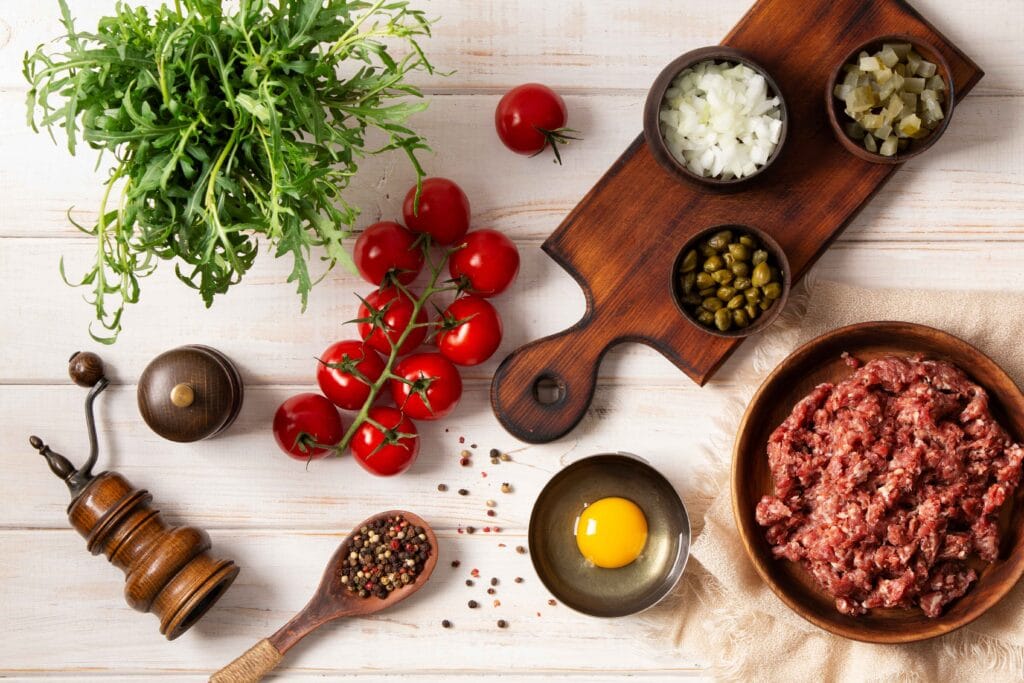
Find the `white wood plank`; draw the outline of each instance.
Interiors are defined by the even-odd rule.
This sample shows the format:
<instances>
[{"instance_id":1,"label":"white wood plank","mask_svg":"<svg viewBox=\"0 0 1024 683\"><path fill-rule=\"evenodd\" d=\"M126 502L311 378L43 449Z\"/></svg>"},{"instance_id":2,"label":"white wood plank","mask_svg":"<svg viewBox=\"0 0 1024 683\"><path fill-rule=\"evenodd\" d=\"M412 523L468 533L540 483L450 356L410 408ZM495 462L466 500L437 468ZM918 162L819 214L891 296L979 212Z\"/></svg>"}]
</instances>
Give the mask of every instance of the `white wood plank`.
<instances>
[{"instance_id":1,"label":"white wood plank","mask_svg":"<svg viewBox=\"0 0 1024 683\"><path fill-rule=\"evenodd\" d=\"M665 0L635 0L625 3L607 3L573 0L553 4L545 0L520 0L516 2L466 2L462 0L420 0L416 4L438 18L433 38L424 44L427 52L440 70L455 70L450 78L419 76L415 80L437 90L489 90L540 80L564 90L644 89L666 63L686 50L718 43L751 6L750 0L723 0L712 7L702 2L669 2ZM953 3L941 0L915 0L912 5L986 69L988 76L979 86L979 93L1021 95L1024 69L1019 59L1019 39L1024 21L1024 8L1018 0ZM55 6L10 0L0 10L0 86L22 86L20 75L22 54L63 33ZM109 11L109 3L92 0L73 0L69 3L82 28L94 29L98 17ZM132 4L159 5L157 0Z\"/></svg>"},{"instance_id":2,"label":"white wood plank","mask_svg":"<svg viewBox=\"0 0 1024 683\"><path fill-rule=\"evenodd\" d=\"M176 520L211 528L257 528L334 530L351 527L377 510L406 506L440 529L452 531L465 525L502 527L501 537L525 530L534 499L551 475L572 460L594 453L631 449L652 462L673 482L684 497L692 493L693 476L704 464L698 446L705 437L709 423L727 404L730 391L679 382L677 386L650 390L600 389L586 419L571 436L552 444L526 447L504 433L490 411L486 385L470 384L458 409L441 423L420 423L421 453L413 468L399 477L379 478L366 473L349 456L303 464L280 453L269 429L275 408L283 399L306 387L250 387L238 422L221 437L195 444L176 444L162 440L147 429L136 411L134 386L112 386L99 409L101 456L97 471L115 470L154 495L155 506ZM0 386L0 404L5 415L5 429L0 432L0 460L7 480L19 483L7 491L0 513L0 528L66 528L67 490L27 444L28 434L37 434L54 448L80 464L88 453L81 410L82 392L73 387ZM492 448L511 452L513 461L492 466L487 453ZM459 454L464 448L475 454L472 467L459 466ZM486 517L486 500L496 500L496 517ZM510 482L515 490L507 495L500 492L501 482ZM637 434L635 421L640 416L646 426ZM448 492L436 491L439 483L448 484ZM457 495L461 487L471 492L466 496Z\"/></svg>"},{"instance_id":3,"label":"white wood plank","mask_svg":"<svg viewBox=\"0 0 1024 683\"><path fill-rule=\"evenodd\" d=\"M239 364L245 383L313 385L314 356L335 340L355 335L341 323L354 317L357 307L353 292L369 292L371 287L339 269L314 290L307 313L300 314L298 299L285 280L289 264L264 257L242 287L205 309L196 293L177 282L166 267L144 283L142 302L127 311L123 336L115 347L102 347L89 339L86 330L94 311L81 300L82 291L65 287L57 272L58 253L66 255L70 273L87 264L93 245L83 240L9 240L13 247L0 250L0 275L12 306L2 331L6 352L0 356L0 376L10 383L66 382L65 361L74 350L96 349L109 360L112 378L131 383L157 353L184 343L206 343L219 347ZM1018 290L1024 287L1019 268L1024 259L1024 242L839 243L826 252L815 270L817 276L869 287L907 287ZM465 373L466 378L486 380L506 353L534 339L565 329L581 317L585 307L584 297L573 279L533 245L524 243L521 277L509 292L494 300L506 324L502 347L489 362ZM683 385L687 380L656 352L632 343L613 350L602 365L601 378L619 382ZM743 349L714 380L728 384L733 367L740 370L746 363Z\"/></svg>"},{"instance_id":4,"label":"white wood plank","mask_svg":"<svg viewBox=\"0 0 1024 683\"><path fill-rule=\"evenodd\" d=\"M641 130L642 93L568 96L573 126L583 131L585 138L564 151L564 168L545 159L514 156L502 146L493 129L493 114L499 95L433 96L431 108L416 118L416 128L429 139L435 152L423 158L429 173L451 177L463 185L473 204L475 225L495 225L517 240L542 241L586 193ZM901 241L906 240L1024 239L1024 191L1024 98L971 97L956 110L954 121L941 142L927 154L907 164L877 196L844 235L845 240ZM87 225L96 219L105 171L95 169L96 154L84 148L76 159L69 157L59 134L56 146L45 133L35 134L25 124L22 92L0 92L0 149L17 162L0 166L0 237L74 237L80 234L66 218L70 207L76 220ZM365 161L345 197L364 210L359 228L379 219L401 219L401 202L415 178L404 158L394 154Z\"/></svg>"},{"instance_id":5,"label":"white wood plank","mask_svg":"<svg viewBox=\"0 0 1024 683\"><path fill-rule=\"evenodd\" d=\"M123 603L120 572L84 551L80 538L68 531L0 531L0 541L6 549L0 560L0 600L5 614L4 655L0 663L0 676L85 673L91 676L169 674L197 677L214 671L283 624L312 594L323 568L343 533L221 531L212 534L216 550L236 559L242 570L236 583L208 615L179 640L169 644L159 635L155 617L134 612ZM699 653L680 653L668 644L669 633L652 631L651 620L669 621L672 614L662 611L640 617L608 620L585 617L561 605L548 606L549 596L535 576L527 556L515 553L514 544L500 548L493 538L440 533L440 562L430 582L415 596L388 613L331 624L296 647L283 662L280 672L320 676L338 671L376 675L413 673L439 677L453 671L474 680L477 675L528 671L533 675L663 673L689 673L697 669ZM501 580L495 596L487 596L484 589L493 575ZM482 578L472 589L463 583L475 566ZM482 604L476 611L465 606L471 597ZM500 617L510 622L506 630L495 626ZM455 627L443 630L440 621L448 618ZM463 564L456 570L448 565L457 557ZM515 575L526 580L516 585Z\"/></svg>"}]
</instances>

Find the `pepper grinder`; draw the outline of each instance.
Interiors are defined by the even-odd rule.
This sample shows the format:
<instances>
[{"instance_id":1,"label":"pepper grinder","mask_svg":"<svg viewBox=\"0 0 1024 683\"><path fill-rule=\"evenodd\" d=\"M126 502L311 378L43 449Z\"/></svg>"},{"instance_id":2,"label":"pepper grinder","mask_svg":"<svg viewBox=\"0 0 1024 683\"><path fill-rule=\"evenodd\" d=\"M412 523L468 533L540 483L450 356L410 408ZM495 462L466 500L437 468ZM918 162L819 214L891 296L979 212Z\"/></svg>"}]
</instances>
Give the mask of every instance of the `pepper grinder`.
<instances>
[{"instance_id":1,"label":"pepper grinder","mask_svg":"<svg viewBox=\"0 0 1024 683\"><path fill-rule=\"evenodd\" d=\"M53 473L64 481L73 497L67 511L70 523L86 540L86 547L94 556L102 552L112 564L125 572L125 599L137 611L154 613L160 620L159 631L169 640L173 640L189 629L215 604L236 578L239 568L230 560L216 560L208 552L212 544L206 531L191 527L170 527L164 523L159 512L150 506L152 496L145 490L136 489L122 476L113 472L92 473L99 452L93 410L94 400L108 385L100 358L93 353L78 353L71 357L69 372L75 383L90 389L85 402L86 421L90 443L90 454L83 467L76 469L66 457L52 450L37 436L30 436L30 443L46 460Z\"/></svg>"}]
</instances>

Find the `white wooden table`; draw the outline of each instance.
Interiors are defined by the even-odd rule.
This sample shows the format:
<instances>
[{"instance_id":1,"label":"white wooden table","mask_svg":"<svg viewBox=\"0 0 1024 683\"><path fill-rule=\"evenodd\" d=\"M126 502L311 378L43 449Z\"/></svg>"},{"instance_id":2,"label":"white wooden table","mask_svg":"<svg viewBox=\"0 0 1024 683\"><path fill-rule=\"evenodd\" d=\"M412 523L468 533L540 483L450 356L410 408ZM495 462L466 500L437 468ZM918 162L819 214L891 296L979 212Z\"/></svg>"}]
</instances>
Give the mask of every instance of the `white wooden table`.
<instances>
[{"instance_id":1,"label":"white wooden table","mask_svg":"<svg viewBox=\"0 0 1024 683\"><path fill-rule=\"evenodd\" d=\"M88 262L94 245L70 228L64 212L93 221L101 187L91 154L69 161L65 151L25 128L22 53L60 33L55 1L0 0L0 281L4 285L0 366L0 481L0 677L148 681L199 680L272 631L305 603L338 539L357 521L377 510L404 505L431 520L441 537L443 559L428 588L393 613L331 626L292 651L279 671L289 679L339 678L368 681L406 673L411 678L542 680L553 675L598 682L626 672L648 681L700 674L702 653L674 650L665 627L672 616L658 611L641 618L597 620L551 605L526 556L519 554L532 501L544 482L564 464L582 455L621 449L641 453L663 471L686 497L712 417L729 401L746 398L737 378L751 360L750 343L733 357L710 386L700 390L651 349L627 344L606 356L592 409L577 430L554 444L525 447L504 434L489 410L488 383L497 361L516 346L566 327L581 316L585 300L573 281L538 249L541 242L639 131L644 89L665 62L687 49L717 42L748 8L749 0L563 0L434 0L426 5L441 19L427 51L452 77L425 82L433 106L415 122L436 150L426 167L463 184L473 203L475 225L494 225L514 237L522 251L522 271L513 291L498 300L507 333L495 361L469 371L464 400L450 420L423 429L422 455L414 470L395 479L372 479L346 458L313 464L308 470L277 452L268 420L281 399L314 386L314 355L347 333L340 323L352 317L363 282L339 269L316 289L304 316L286 278L287 266L263 254L245 283L206 312L196 294L177 284L168 266L145 283L142 303L129 309L122 338L114 348L98 348L85 334L92 310L57 275L60 254L74 273ZM930 152L901 170L816 267L816 276L864 285L1024 290L1024 4L1019 0L915 0L914 5L982 65L988 75L959 108L947 136ZM80 409L85 392L68 383L65 359L78 348L100 351L116 383L100 403L102 467L117 470L152 493L167 518L209 529L217 553L243 566L238 582L200 624L175 643L162 640L154 617L133 612L122 602L120 573L89 553L64 518L67 492L26 444L34 432L80 462L88 448ZM135 380L153 355L182 343L208 343L238 362L246 385L246 402L236 425L220 438L193 446L161 441L143 425L135 405ZM513 156L502 148L492 129L493 108L506 88L532 79L548 83L565 94L573 125L587 137L564 152L565 166ZM362 224L400 215L399 202L412 177L403 160L395 157L367 163L349 197L364 209ZM75 14L89 27L113 0L70 0ZM460 435L483 451L472 468L459 468ZM502 534L457 534L460 524L500 524ZM484 452L493 447L514 452L514 462L491 467ZM500 607L493 608L482 584L498 576ZM472 590L463 581L475 566L485 580ZM484 517L486 498L499 499L496 519ZM514 495L497 494L501 481L514 483ZM467 610L470 597L484 608Z\"/></svg>"}]
</instances>

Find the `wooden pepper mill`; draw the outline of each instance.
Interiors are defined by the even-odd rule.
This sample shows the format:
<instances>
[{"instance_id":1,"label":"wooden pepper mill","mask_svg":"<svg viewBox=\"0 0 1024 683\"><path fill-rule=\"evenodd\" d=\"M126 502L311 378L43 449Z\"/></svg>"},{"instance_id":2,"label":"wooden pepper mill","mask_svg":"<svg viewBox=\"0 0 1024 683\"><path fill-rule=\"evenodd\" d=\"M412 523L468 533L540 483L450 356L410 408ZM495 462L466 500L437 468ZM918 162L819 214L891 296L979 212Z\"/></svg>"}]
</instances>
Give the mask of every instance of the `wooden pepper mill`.
<instances>
[{"instance_id":1,"label":"wooden pepper mill","mask_svg":"<svg viewBox=\"0 0 1024 683\"><path fill-rule=\"evenodd\" d=\"M78 353L71 358L69 373L78 385L91 387L85 404L90 446L89 459L77 470L66 457L53 451L37 436L30 437L30 443L46 460L51 470L66 483L73 497L68 509L69 522L86 540L88 550L95 555L102 553L126 574L125 595L127 603L136 610L153 613L160 619L160 631L169 640L175 639L196 623L224 593L237 576L239 569L232 561L215 559L207 551L212 547L206 531L190 527L167 527L157 510L150 507L151 496L147 491L134 489L126 479L114 472L91 473L99 453L93 410L93 401L108 385L100 358L93 353Z\"/></svg>"}]
</instances>

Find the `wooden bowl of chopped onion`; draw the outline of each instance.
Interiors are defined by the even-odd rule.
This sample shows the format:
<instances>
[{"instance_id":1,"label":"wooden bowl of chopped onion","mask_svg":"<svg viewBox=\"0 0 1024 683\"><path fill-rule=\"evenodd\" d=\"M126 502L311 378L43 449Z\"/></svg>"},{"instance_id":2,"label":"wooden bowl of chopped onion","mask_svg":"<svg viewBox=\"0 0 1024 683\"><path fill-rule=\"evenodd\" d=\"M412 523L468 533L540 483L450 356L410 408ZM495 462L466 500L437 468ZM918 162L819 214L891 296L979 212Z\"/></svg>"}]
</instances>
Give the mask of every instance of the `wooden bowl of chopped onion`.
<instances>
[{"instance_id":1,"label":"wooden bowl of chopped onion","mask_svg":"<svg viewBox=\"0 0 1024 683\"><path fill-rule=\"evenodd\" d=\"M744 52L726 46L714 46L693 50L674 60L663 69L649 91L644 110L644 135L649 148L656 161L674 177L708 188L724 191L737 190L745 183L762 175L780 155L788 128L786 105L778 86L766 70Z\"/></svg>"},{"instance_id":2,"label":"wooden bowl of chopped onion","mask_svg":"<svg viewBox=\"0 0 1024 683\"><path fill-rule=\"evenodd\" d=\"M888 35L872 39L853 50L838 64L831 77L825 94L828 117L835 136L842 146L857 157L874 163L897 164L924 152L936 142L948 125L954 106L954 86L948 64L940 52L929 44L909 35Z\"/></svg>"}]
</instances>

